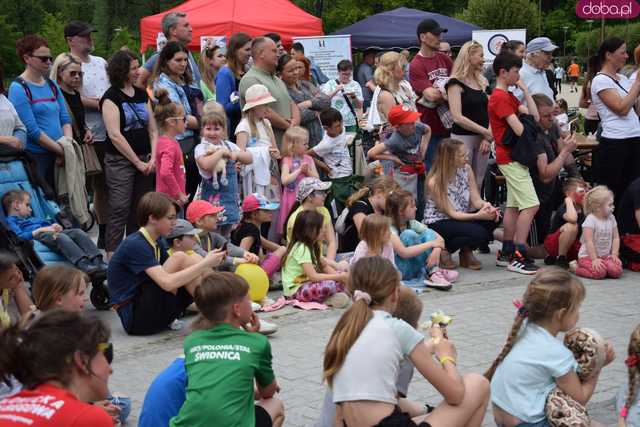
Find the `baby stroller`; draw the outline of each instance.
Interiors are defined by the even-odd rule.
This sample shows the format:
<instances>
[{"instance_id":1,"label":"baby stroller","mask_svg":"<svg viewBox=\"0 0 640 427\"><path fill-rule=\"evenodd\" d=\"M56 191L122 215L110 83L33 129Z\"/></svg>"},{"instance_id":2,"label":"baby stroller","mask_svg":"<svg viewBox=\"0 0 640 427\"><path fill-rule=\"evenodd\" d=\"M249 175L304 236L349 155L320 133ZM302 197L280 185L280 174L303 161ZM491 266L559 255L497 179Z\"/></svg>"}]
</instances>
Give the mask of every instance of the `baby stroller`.
<instances>
[{"instance_id":1,"label":"baby stroller","mask_svg":"<svg viewBox=\"0 0 640 427\"><path fill-rule=\"evenodd\" d=\"M55 200L54 194L50 187L36 172L35 165L29 154L0 144L0 198L9 190L19 189L29 193L34 217L45 219L55 219L65 228L72 228L79 227L77 220L73 217L68 209L60 209ZM19 238L10 228L7 224L4 209L0 209L0 248L7 250L15 254L19 260L20 267L26 280L32 282L36 274L44 265L67 262L62 256L37 241L25 241ZM108 289L104 283L106 278L105 274L98 274L90 276L91 284L90 301L99 310L106 310L110 308Z\"/></svg>"}]
</instances>

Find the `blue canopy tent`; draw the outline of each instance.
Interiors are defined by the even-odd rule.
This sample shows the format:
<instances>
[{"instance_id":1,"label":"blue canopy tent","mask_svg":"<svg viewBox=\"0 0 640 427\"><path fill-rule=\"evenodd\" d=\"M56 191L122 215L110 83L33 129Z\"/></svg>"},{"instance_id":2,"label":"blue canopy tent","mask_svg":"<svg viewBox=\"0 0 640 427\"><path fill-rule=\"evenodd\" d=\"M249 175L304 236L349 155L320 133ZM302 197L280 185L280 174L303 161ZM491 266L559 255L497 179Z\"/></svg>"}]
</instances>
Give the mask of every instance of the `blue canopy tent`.
<instances>
[{"instance_id":1,"label":"blue canopy tent","mask_svg":"<svg viewBox=\"0 0 640 427\"><path fill-rule=\"evenodd\" d=\"M483 29L477 26L440 14L402 7L370 16L363 20L334 32L333 35L351 35L352 49L363 50L368 48L389 49L412 48L420 48L416 33L416 29L419 22L426 18L435 19L441 27L448 29L448 33L443 33L443 41L447 41L453 46L459 46L472 39L472 31Z\"/></svg>"}]
</instances>

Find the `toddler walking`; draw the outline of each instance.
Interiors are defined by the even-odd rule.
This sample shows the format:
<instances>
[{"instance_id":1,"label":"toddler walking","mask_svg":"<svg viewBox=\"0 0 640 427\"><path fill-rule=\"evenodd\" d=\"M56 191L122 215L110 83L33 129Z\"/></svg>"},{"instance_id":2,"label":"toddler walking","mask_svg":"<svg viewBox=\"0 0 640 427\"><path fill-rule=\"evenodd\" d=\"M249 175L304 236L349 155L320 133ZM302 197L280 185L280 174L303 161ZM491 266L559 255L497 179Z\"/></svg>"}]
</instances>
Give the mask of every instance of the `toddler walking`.
<instances>
[{"instance_id":1,"label":"toddler walking","mask_svg":"<svg viewBox=\"0 0 640 427\"><path fill-rule=\"evenodd\" d=\"M614 195L606 186L597 186L588 192L584 197L585 211L587 216L582 226L581 244L577 263L572 263L572 268L578 276L595 279L602 279L606 277L619 278L622 274L622 264L619 257L620 241L616 220L613 214L614 206L613 207Z\"/></svg>"}]
</instances>

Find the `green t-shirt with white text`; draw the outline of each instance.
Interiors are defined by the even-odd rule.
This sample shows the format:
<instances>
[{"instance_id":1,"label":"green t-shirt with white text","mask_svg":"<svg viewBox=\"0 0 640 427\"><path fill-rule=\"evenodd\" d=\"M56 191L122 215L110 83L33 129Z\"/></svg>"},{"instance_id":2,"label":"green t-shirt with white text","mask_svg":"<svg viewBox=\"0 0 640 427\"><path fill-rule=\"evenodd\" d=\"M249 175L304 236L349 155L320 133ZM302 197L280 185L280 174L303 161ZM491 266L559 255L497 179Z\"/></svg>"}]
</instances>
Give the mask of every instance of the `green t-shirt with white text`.
<instances>
[{"instance_id":1,"label":"green t-shirt with white text","mask_svg":"<svg viewBox=\"0 0 640 427\"><path fill-rule=\"evenodd\" d=\"M178 415L171 420L170 427L206 427L214 425L218 427L255 427L254 378L261 387L269 386L275 379L272 367L272 356L270 344L265 336L255 333L250 333L229 324L220 324L211 329L195 331L186 338L184 343L185 363L188 377L186 399Z\"/></svg>"}]
</instances>

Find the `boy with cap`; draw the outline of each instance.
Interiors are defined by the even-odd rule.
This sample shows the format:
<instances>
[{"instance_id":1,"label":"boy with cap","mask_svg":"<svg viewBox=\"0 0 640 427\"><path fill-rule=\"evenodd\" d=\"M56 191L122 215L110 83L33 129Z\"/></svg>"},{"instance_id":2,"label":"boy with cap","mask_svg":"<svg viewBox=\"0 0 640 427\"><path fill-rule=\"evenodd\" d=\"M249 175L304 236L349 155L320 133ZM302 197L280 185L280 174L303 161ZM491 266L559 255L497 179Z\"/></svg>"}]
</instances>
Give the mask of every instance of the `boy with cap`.
<instances>
[{"instance_id":1,"label":"boy with cap","mask_svg":"<svg viewBox=\"0 0 640 427\"><path fill-rule=\"evenodd\" d=\"M224 237L220 234L216 232L218 220L218 215L224 211L224 207L220 206L215 206L204 200L194 200L188 207L186 213L186 219L200 231L196 236L196 242L193 248L194 252L205 257L207 253L219 249L226 249L227 254L226 258L220 267L221 270L234 271L236 265L248 262L256 264L259 262L259 257L231 243Z\"/></svg>"},{"instance_id":2,"label":"boy with cap","mask_svg":"<svg viewBox=\"0 0 640 427\"><path fill-rule=\"evenodd\" d=\"M169 234L166 238L169 248L167 251L170 256L177 252L183 252L189 255L197 254L193 249L197 243L196 239L201 230L193 227L191 223L183 219L177 219L176 223Z\"/></svg>"},{"instance_id":3,"label":"boy with cap","mask_svg":"<svg viewBox=\"0 0 640 427\"><path fill-rule=\"evenodd\" d=\"M421 220L424 209L424 179L426 170L422 160L424 157L430 143L431 133L431 128L419 121L421 114L401 105L396 105L388 112L388 120L394 130L391 136L381 144L374 146L368 153L369 158L375 160L380 159L391 160L394 164L394 177L397 183L404 189L412 193L416 201L417 208L416 219Z\"/></svg>"},{"instance_id":4,"label":"boy with cap","mask_svg":"<svg viewBox=\"0 0 640 427\"><path fill-rule=\"evenodd\" d=\"M232 232L231 239L232 243L247 251L259 257L260 261L260 265L265 271L270 279L280 268L282 259L286 252L286 248L263 237L260 232L261 224L271 222L273 211L278 209L279 203L272 203L262 195L255 193L245 197L242 204L242 219L238 227Z\"/></svg>"}]
</instances>

